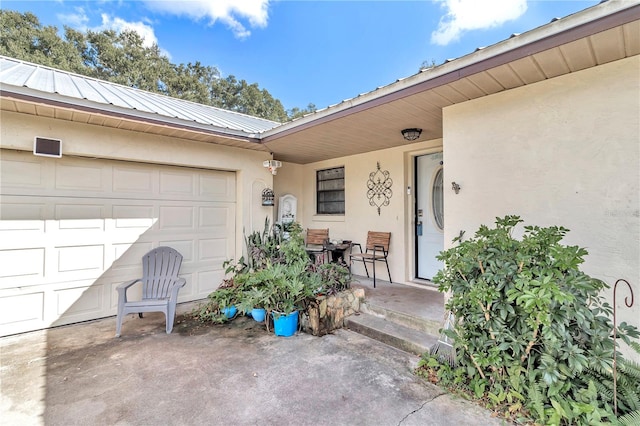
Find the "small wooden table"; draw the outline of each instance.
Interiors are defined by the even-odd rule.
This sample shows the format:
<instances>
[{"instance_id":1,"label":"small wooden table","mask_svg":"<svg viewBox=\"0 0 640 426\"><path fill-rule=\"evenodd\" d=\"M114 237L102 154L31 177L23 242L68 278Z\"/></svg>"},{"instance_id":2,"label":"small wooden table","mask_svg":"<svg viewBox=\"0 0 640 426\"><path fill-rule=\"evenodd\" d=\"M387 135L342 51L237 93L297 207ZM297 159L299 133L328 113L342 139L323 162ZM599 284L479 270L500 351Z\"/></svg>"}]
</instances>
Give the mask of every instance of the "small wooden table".
<instances>
[{"instance_id":1,"label":"small wooden table","mask_svg":"<svg viewBox=\"0 0 640 426\"><path fill-rule=\"evenodd\" d=\"M336 244L330 243L325 246L326 250L331 253L331 257L330 261L336 263L340 263L346 266L346 260L344 256L345 251L351 248L351 242L346 243L342 243ZM342 262L339 260L342 259Z\"/></svg>"}]
</instances>

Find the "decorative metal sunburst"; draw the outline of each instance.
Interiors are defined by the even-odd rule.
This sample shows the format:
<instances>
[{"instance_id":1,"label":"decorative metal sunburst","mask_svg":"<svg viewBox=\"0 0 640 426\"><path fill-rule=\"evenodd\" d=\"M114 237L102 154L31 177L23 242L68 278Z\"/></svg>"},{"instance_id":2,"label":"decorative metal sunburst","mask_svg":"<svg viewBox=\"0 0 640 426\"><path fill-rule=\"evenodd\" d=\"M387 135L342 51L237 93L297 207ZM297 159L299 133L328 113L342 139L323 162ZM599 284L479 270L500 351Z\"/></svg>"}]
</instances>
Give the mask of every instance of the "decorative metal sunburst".
<instances>
[{"instance_id":1,"label":"decorative metal sunburst","mask_svg":"<svg viewBox=\"0 0 640 426\"><path fill-rule=\"evenodd\" d=\"M389 171L385 171L381 170L379 161L377 164L377 170L369 174L369 179L367 182L367 197L371 206L377 206L378 215L380 215L382 205L383 206L388 206L393 193L392 192L391 187L393 183L391 178L389 176Z\"/></svg>"}]
</instances>

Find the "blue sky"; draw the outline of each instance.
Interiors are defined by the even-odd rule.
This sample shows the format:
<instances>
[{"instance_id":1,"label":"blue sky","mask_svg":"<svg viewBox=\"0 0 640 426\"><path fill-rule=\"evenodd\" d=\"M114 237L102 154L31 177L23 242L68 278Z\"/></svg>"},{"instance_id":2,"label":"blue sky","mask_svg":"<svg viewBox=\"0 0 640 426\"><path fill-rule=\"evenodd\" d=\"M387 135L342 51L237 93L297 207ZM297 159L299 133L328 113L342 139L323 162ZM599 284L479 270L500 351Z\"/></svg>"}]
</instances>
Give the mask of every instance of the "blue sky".
<instances>
[{"instance_id":1,"label":"blue sky","mask_svg":"<svg viewBox=\"0 0 640 426\"><path fill-rule=\"evenodd\" d=\"M594 5L600 1L564 0L494 0L334 1L234 0L202 0L182 1L164 0L112 1L104 0L86 1L82 0L18 1L1 0L1 9L33 12L44 25L55 25L61 30L66 25L82 30L133 29L139 32L148 43L156 43L176 63L199 62L217 67L225 77L230 74L266 89L288 109L295 107L305 108L310 102L323 108L416 73L423 61L442 63L447 59L463 56L482 46L489 46L507 38L514 33L522 33L547 23L555 17L563 17Z\"/></svg>"}]
</instances>

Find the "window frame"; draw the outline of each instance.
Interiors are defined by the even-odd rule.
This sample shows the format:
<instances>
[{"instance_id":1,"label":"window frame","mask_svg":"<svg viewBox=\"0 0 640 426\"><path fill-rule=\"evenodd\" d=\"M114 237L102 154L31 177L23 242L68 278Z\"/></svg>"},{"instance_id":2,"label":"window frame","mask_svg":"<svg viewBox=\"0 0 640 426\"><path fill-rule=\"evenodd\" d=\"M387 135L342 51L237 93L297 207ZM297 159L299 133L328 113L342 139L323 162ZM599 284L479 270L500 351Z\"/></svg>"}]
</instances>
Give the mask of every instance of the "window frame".
<instances>
[{"instance_id":1,"label":"window frame","mask_svg":"<svg viewBox=\"0 0 640 426\"><path fill-rule=\"evenodd\" d=\"M316 215L344 216L346 211L345 204L345 166L338 166L325 169L316 170ZM337 200L325 200L324 198L331 195L337 196ZM339 207L337 211L331 211L330 205ZM323 181L328 188L321 189ZM338 177L331 177L333 173ZM331 186L337 186L334 188Z\"/></svg>"}]
</instances>

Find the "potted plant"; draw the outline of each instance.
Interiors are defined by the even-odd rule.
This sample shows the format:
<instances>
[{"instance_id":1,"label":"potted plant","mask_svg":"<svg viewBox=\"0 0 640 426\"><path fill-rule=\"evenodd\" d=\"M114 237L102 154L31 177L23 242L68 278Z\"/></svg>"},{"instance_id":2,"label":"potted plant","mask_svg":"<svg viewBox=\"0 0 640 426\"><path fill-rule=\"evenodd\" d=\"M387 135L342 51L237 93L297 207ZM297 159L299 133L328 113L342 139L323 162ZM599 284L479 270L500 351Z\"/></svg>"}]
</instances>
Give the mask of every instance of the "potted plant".
<instances>
[{"instance_id":1,"label":"potted plant","mask_svg":"<svg viewBox=\"0 0 640 426\"><path fill-rule=\"evenodd\" d=\"M225 262L225 273L232 275L220 288L210 295L210 302L204 315L199 313L200 318L209 319L209 312L229 306L236 305L240 312L245 314L251 312L255 319L261 320L259 309L264 309L268 319L273 318L276 335L292 335L297 329L298 309L305 309L314 298L316 293L322 289L322 274L318 274L311 266L309 257L305 249L301 225L292 222L289 226L289 238L283 241L280 229L270 229L266 220L264 232L254 232L246 237L247 249L247 258L242 257L236 264L231 260ZM281 327L282 321L289 324L283 330Z\"/></svg>"},{"instance_id":2,"label":"potted plant","mask_svg":"<svg viewBox=\"0 0 640 426\"><path fill-rule=\"evenodd\" d=\"M314 286L319 282L311 276L303 262L298 262L293 264L274 264L264 270L264 276L268 277L265 281L265 292L262 302L267 313L271 315L274 321L274 331L276 335L285 336L292 336L298 328L298 310L304 308L306 300L313 297Z\"/></svg>"},{"instance_id":3,"label":"potted plant","mask_svg":"<svg viewBox=\"0 0 640 426\"><path fill-rule=\"evenodd\" d=\"M223 285L208 296L211 304L218 313L223 315L226 319L230 319L234 318L238 310L236 305L238 304L241 299L239 289L234 285L233 280L226 280Z\"/></svg>"},{"instance_id":4,"label":"potted plant","mask_svg":"<svg viewBox=\"0 0 640 426\"><path fill-rule=\"evenodd\" d=\"M259 285L255 285L242 290L241 301L237 306L240 311L249 315L257 322L261 322L265 321L266 311L263 305L266 292L262 285Z\"/></svg>"}]
</instances>

